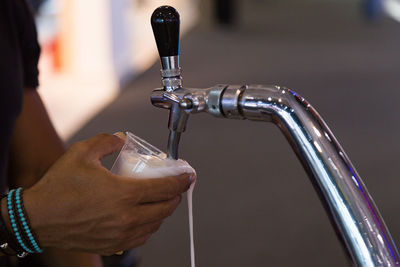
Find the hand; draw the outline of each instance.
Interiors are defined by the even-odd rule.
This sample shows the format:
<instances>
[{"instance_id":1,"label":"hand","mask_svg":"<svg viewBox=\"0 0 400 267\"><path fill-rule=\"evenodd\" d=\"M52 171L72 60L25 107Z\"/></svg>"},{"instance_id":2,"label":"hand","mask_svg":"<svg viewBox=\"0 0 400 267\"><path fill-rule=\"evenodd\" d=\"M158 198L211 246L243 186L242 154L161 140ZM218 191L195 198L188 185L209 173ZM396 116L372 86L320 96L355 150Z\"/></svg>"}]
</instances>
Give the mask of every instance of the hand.
<instances>
[{"instance_id":1,"label":"hand","mask_svg":"<svg viewBox=\"0 0 400 267\"><path fill-rule=\"evenodd\" d=\"M124 141L120 138L113 135L101 134L90 139L75 144L54 164L40 181L32 187L24 191L24 205L34 231L41 247L55 247L64 249L86 251L104 255L108 255L142 245L158 229L165 218L171 215L181 200L181 193L187 190L191 182L190 174L184 174L174 177L146 179L136 179L114 175L101 165L100 158L119 150L123 145Z\"/></svg>"}]
</instances>

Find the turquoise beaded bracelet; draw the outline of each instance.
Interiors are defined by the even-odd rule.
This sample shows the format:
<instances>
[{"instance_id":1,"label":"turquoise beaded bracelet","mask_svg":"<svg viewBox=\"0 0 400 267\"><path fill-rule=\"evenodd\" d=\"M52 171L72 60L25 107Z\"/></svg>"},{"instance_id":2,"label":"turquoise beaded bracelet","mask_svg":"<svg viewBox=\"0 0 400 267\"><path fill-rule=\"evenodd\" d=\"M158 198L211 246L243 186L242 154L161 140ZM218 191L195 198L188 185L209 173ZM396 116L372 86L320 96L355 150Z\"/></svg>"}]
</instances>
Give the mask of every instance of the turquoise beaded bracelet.
<instances>
[{"instance_id":1,"label":"turquoise beaded bracelet","mask_svg":"<svg viewBox=\"0 0 400 267\"><path fill-rule=\"evenodd\" d=\"M16 218L14 212L12 200L12 197L15 191L15 189L11 189L7 197L7 206L11 227L16 238L21 247L27 252L29 253L33 253L35 252L30 249L29 249L23 240L20 232L18 228Z\"/></svg>"},{"instance_id":2,"label":"turquoise beaded bracelet","mask_svg":"<svg viewBox=\"0 0 400 267\"><path fill-rule=\"evenodd\" d=\"M23 206L21 194L22 188L18 188L15 192L15 198L17 211L20 222L22 227L25 232L25 234L28 238L31 244L37 253L42 253L43 251L39 246L35 239L33 234L30 228L26 217L25 214Z\"/></svg>"}]
</instances>

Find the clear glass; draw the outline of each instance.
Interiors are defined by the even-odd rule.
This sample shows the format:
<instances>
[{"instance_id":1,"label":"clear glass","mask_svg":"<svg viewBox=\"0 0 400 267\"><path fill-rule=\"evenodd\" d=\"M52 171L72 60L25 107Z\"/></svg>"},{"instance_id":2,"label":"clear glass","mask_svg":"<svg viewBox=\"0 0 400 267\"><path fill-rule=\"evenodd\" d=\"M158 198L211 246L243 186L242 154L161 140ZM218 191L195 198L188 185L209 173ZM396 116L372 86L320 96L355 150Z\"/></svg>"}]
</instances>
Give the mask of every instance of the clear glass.
<instances>
[{"instance_id":1,"label":"clear glass","mask_svg":"<svg viewBox=\"0 0 400 267\"><path fill-rule=\"evenodd\" d=\"M182 173L195 173L194 169L185 161L169 159L165 153L142 139L129 132L126 132L126 141L111 169L112 173L123 176L137 178L158 178L178 175Z\"/></svg>"}]
</instances>

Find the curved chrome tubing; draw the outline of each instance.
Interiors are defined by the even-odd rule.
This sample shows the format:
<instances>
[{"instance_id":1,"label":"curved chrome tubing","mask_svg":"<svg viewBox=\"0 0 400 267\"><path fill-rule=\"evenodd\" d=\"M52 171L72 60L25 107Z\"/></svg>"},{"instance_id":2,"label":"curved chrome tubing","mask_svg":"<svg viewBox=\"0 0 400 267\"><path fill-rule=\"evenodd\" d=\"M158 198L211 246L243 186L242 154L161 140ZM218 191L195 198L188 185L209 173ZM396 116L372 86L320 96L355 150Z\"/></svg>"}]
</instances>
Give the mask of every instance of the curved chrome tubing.
<instances>
[{"instance_id":1,"label":"curved chrome tubing","mask_svg":"<svg viewBox=\"0 0 400 267\"><path fill-rule=\"evenodd\" d=\"M219 117L273 122L282 130L301 162L320 195L334 226L338 229L342 240L345 244L356 266L399 266L399 253L379 212L361 179L340 145L328 127L313 107L303 98L291 90L275 86L262 86L258 85L246 86L235 86L219 85L208 89L191 89L179 88L171 93L164 90L153 90L152 101L155 106L168 108L180 106L186 113L206 112ZM170 123L179 121L179 118L170 115Z\"/></svg>"},{"instance_id":2,"label":"curved chrome tubing","mask_svg":"<svg viewBox=\"0 0 400 267\"><path fill-rule=\"evenodd\" d=\"M245 90L239 102L243 117L252 120L272 120L281 129L295 151L316 187L320 192L326 207L340 232L355 263L360 266L394 266L399 265L399 254L387 228L364 184L342 148L328 127L313 107L303 98L292 91L279 88L249 88Z\"/></svg>"}]
</instances>

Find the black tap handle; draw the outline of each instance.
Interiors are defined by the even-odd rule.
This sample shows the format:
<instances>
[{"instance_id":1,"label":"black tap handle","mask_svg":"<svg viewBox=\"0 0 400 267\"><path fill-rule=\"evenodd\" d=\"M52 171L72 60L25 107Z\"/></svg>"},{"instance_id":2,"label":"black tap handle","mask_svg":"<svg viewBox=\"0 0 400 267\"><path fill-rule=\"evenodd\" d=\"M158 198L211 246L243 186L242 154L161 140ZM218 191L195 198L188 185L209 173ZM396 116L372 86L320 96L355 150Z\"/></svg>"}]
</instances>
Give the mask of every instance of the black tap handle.
<instances>
[{"instance_id":1,"label":"black tap handle","mask_svg":"<svg viewBox=\"0 0 400 267\"><path fill-rule=\"evenodd\" d=\"M154 11L151 17L151 22L160 57L175 56L179 55L180 31L180 17L178 12L173 7L169 6L161 6Z\"/></svg>"}]
</instances>

